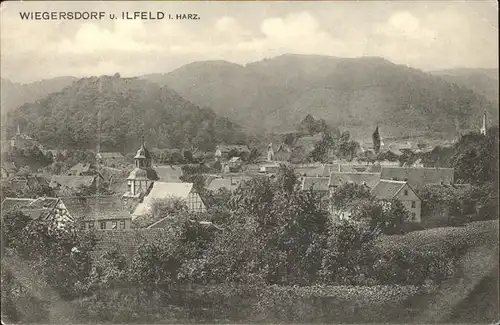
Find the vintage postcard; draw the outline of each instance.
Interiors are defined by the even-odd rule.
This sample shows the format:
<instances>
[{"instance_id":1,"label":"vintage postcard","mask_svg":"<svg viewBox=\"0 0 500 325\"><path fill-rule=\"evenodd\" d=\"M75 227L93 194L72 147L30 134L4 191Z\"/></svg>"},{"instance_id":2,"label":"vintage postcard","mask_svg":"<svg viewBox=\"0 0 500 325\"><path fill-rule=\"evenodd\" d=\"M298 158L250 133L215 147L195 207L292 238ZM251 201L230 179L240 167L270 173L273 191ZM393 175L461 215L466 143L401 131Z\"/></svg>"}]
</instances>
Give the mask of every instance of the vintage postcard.
<instances>
[{"instance_id":1,"label":"vintage postcard","mask_svg":"<svg viewBox=\"0 0 500 325\"><path fill-rule=\"evenodd\" d=\"M490 324L500 321L499 302L498 219L499 143L498 2L492 1L11 1L1 2L1 324L88 324L303 323Z\"/></svg>"}]
</instances>

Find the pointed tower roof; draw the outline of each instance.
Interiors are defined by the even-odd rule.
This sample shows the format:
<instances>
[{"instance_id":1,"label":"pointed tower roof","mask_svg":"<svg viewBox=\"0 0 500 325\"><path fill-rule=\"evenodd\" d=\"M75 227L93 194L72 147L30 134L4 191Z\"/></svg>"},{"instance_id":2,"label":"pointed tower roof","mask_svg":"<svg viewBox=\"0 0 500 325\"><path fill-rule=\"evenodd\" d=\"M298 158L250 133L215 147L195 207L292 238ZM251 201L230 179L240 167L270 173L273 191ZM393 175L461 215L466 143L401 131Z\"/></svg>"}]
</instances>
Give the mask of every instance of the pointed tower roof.
<instances>
[{"instance_id":1,"label":"pointed tower roof","mask_svg":"<svg viewBox=\"0 0 500 325\"><path fill-rule=\"evenodd\" d=\"M147 148L145 147L144 136L142 136L141 141L141 146L137 152L134 158L135 159L151 159L151 155Z\"/></svg>"}]
</instances>

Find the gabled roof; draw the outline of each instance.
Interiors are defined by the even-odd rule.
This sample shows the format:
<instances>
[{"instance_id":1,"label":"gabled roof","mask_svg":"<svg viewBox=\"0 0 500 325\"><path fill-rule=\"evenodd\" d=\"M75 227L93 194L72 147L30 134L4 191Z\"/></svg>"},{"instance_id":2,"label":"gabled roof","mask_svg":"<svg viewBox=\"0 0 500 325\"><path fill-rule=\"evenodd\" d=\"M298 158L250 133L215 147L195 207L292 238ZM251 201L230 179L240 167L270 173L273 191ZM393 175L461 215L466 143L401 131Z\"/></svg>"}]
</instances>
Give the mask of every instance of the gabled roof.
<instances>
[{"instance_id":1,"label":"gabled roof","mask_svg":"<svg viewBox=\"0 0 500 325\"><path fill-rule=\"evenodd\" d=\"M161 182L173 182L178 183L183 182L179 179L183 174L181 166L155 166L155 169L158 175Z\"/></svg>"},{"instance_id":2,"label":"gabled roof","mask_svg":"<svg viewBox=\"0 0 500 325\"><path fill-rule=\"evenodd\" d=\"M381 179L391 180L406 181L414 188L419 188L427 184L439 184L442 182L446 184L454 184L454 168L432 168L410 167L387 167L383 166L381 172Z\"/></svg>"},{"instance_id":3,"label":"gabled roof","mask_svg":"<svg viewBox=\"0 0 500 325\"><path fill-rule=\"evenodd\" d=\"M349 172L345 173L341 172L335 172L330 174L330 186L340 186L347 183L352 183L360 185L364 184L371 188L373 188L380 180L380 173L357 173Z\"/></svg>"},{"instance_id":4,"label":"gabled roof","mask_svg":"<svg viewBox=\"0 0 500 325\"><path fill-rule=\"evenodd\" d=\"M148 214L150 212L153 202L157 199L178 198L187 200L189 195L193 188L193 183L181 183L159 182L154 182L149 193L144 197L143 202L139 203L132 215L135 216L140 216Z\"/></svg>"},{"instance_id":5,"label":"gabled roof","mask_svg":"<svg viewBox=\"0 0 500 325\"><path fill-rule=\"evenodd\" d=\"M64 204L72 217L79 220L91 221L95 220L130 219L131 215L120 196L113 195L111 196L75 197L62 198Z\"/></svg>"},{"instance_id":6,"label":"gabled roof","mask_svg":"<svg viewBox=\"0 0 500 325\"><path fill-rule=\"evenodd\" d=\"M128 180L125 178L112 178L109 183L108 188L112 193L121 194L127 193L129 189L128 188Z\"/></svg>"},{"instance_id":7,"label":"gabled roof","mask_svg":"<svg viewBox=\"0 0 500 325\"><path fill-rule=\"evenodd\" d=\"M320 165L322 166L318 166L298 167L294 168L294 170L296 174L301 176L312 177L323 176L323 175L327 169L324 165Z\"/></svg>"},{"instance_id":8,"label":"gabled roof","mask_svg":"<svg viewBox=\"0 0 500 325\"><path fill-rule=\"evenodd\" d=\"M24 214L28 216L33 219L45 219L51 216L57 218L57 221L63 221L62 219L68 220L72 218L64 214L64 205L59 198L43 197L35 199L15 198L6 198L2 204L2 215L6 212L13 209L20 210Z\"/></svg>"},{"instance_id":9,"label":"gabled roof","mask_svg":"<svg viewBox=\"0 0 500 325\"><path fill-rule=\"evenodd\" d=\"M73 189L77 189L81 186L85 186L88 187L92 185L96 177L97 176L71 176L53 175L50 182L49 186L55 188L59 185Z\"/></svg>"},{"instance_id":10,"label":"gabled roof","mask_svg":"<svg viewBox=\"0 0 500 325\"><path fill-rule=\"evenodd\" d=\"M401 181L381 180L370 190L371 194L380 199L390 199L394 198L399 191L406 185L407 185L407 182Z\"/></svg>"},{"instance_id":11,"label":"gabled roof","mask_svg":"<svg viewBox=\"0 0 500 325\"><path fill-rule=\"evenodd\" d=\"M90 172L92 168L91 164L85 163L77 163L77 164L70 168L71 169L67 172L67 176L83 176L84 173L86 173Z\"/></svg>"},{"instance_id":12,"label":"gabled roof","mask_svg":"<svg viewBox=\"0 0 500 325\"><path fill-rule=\"evenodd\" d=\"M27 206L35 200L36 199L24 198L5 198L1 205L2 214L13 209L19 209L23 208Z\"/></svg>"},{"instance_id":13,"label":"gabled roof","mask_svg":"<svg viewBox=\"0 0 500 325\"><path fill-rule=\"evenodd\" d=\"M302 180L301 190L324 191L328 191L329 189L330 178L328 177L303 177Z\"/></svg>"},{"instance_id":14,"label":"gabled roof","mask_svg":"<svg viewBox=\"0 0 500 325\"><path fill-rule=\"evenodd\" d=\"M250 177L229 177L225 178L216 178L214 179L208 184L207 189L214 191L216 191L222 188L227 188L227 189L232 191L236 189L242 181L252 178Z\"/></svg>"}]
</instances>

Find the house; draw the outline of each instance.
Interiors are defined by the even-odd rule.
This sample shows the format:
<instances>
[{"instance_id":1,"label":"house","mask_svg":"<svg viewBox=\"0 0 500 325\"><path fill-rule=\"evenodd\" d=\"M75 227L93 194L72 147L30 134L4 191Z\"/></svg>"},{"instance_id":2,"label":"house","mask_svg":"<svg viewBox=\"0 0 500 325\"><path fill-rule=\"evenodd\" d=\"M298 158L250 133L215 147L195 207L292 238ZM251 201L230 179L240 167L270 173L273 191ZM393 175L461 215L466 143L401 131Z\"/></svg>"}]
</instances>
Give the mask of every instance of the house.
<instances>
[{"instance_id":1,"label":"house","mask_svg":"<svg viewBox=\"0 0 500 325\"><path fill-rule=\"evenodd\" d=\"M99 152L96 154L96 158L99 165L100 164L111 167L115 167L122 166L127 164L127 160L125 156L121 153L117 152Z\"/></svg>"},{"instance_id":2,"label":"house","mask_svg":"<svg viewBox=\"0 0 500 325\"><path fill-rule=\"evenodd\" d=\"M387 180L381 179L372 189L370 193L379 199L387 199L385 200L398 199L402 203L409 212L411 216L411 222L421 223L421 201L409 183L405 181L401 181Z\"/></svg>"},{"instance_id":3,"label":"house","mask_svg":"<svg viewBox=\"0 0 500 325\"><path fill-rule=\"evenodd\" d=\"M17 210L28 216L32 219L45 220L52 220L57 223L57 227L63 227L68 223L74 222L73 218L68 211L64 203L60 198L41 197L36 199L18 198L6 198L2 203L2 217L7 211Z\"/></svg>"},{"instance_id":4,"label":"house","mask_svg":"<svg viewBox=\"0 0 500 325\"><path fill-rule=\"evenodd\" d=\"M200 196L193 188L193 183L178 183L154 182L149 192L144 197L142 201L137 206L132 214L133 218L146 215L153 213L152 208L153 205L156 200L175 198L183 200L186 203L188 211L197 212L205 212L206 208L205 204Z\"/></svg>"},{"instance_id":5,"label":"house","mask_svg":"<svg viewBox=\"0 0 500 325\"><path fill-rule=\"evenodd\" d=\"M387 167L383 166L381 170L381 179L387 180L406 181L413 188L418 189L428 184L454 184L454 168L425 168L403 167Z\"/></svg>"},{"instance_id":6,"label":"house","mask_svg":"<svg viewBox=\"0 0 500 325\"><path fill-rule=\"evenodd\" d=\"M96 172L92 165L88 163L77 163L77 164L70 168L68 172L65 174L68 176L92 176L96 174Z\"/></svg>"},{"instance_id":7,"label":"house","mask_svg":"<svg viewBox=\"0 0 500 325\"><path fill-rule=\"evenodd\" d=\"M352 183L360 185L364 185L370 188L372 188L380 181L381 173L361 173L351 172L347 173L339 172L334 172L330 174L330 186L335 188L341 186L345 184Z\"/></svg>"},{"instance_id":8,"label":"house","mask_svg":"<svg viewBox=\"0 0 500 325\"><path fill-rule=\"evenodd\" d=\"M280 165L275 163L269 163L271 164L266 164L260 165L259 170L262 173L271 173L273 174L278 172L280 168Z\"/></svg>"},{"instance_id":9,"label":"house","mask_svg":"<svg viewBox=\"0 0 500 325\"><path fill-rule=\"evenodd\" d=\"M231 157L228 162L228 164L230 171L234 171L232 172L239 170L242 164L242 161L240 157Z\"/></svg>"},{"instance_id":10,"label":"house","mask_svg":"<svg viewBox=\"0 0 500 325\"><path fill-rule=\"evenodd\" d=\"M1 169L1 177L2 179L6 179L14 177L17 171L18 170L16 165L14 162L10 162L6 161L7 162L2 162Z\"/></svg>"},{"instance_id":11,"label":"house","mask_svg":"<svg viewBox=\"0 0 500 325\"><path fill-rule=\"evenodd\" d=\"M224 188L230 191L234 191L239 185L242 182L251 178L252 177L240 176L227 176L229 177L224 177L212 179L208 184L206 188L212 191L216 192L221 189Z\"/></svg>"},{"instance_id":12,"label":"house","mask_svg":"<svg viewBox=\"0 0 500 325\"><path fill-rule=\"evenodd\" d=\"M216 147L215 154L214 154L216 159L228 159L230 154L235 156L242 157L247 156L247 158L250 154L250 150L247 145L229 145L221 144Z\"/></svg>"},{"instance_id":13,"label":"house","mask_svg":"<svg viewBox=\"0 0 500 325\"><path fill-rule=\"evenodd\" d=\"M11 147L21 149L29 147L36 143L36 141L28 135L24 133L21 133L19 125L18 125L16 134L12 137L11 136L10 143Z\"/></svg>"},{"instance_id":14,"label":"house","mask_svg":"<svg viewBox=\"0 0 500 325\"><path fill-rule=\"evenodd\" d=\"M151 229L168 228L172 226L176 221L176 218L171 216L167 216L159 220L147 227L147 229ZM189 222L194 223L198 223L203 229L211 231L212 230L218 231L222 231L224 229L223 228L209 221L201 221L189 220Z\"/></svg>"},{"instance_id":15,"label":"house","mask_svg":"<svg viewBox=\"0 0 500 325\"><path fill-rule=\"evenodd\" d=\"M69 190L72 191L79 191L83 188L96 189L96 182L97 176L73 176L57 175L53 175L50 181L49 186L53 189L59 191Z\"/></svg>"},{"instance_id":16,"label":"house","mask_svg":"<svg viewBox=\"0 0 500 325\"><path fill-rule=\"evenodd\" d=\"M114 195L108 196L67 197L62 199L69 212L72 217L79 225L81 229L119 230L126 230L131 228L131 222L132 216L127 206L120 196Z\"/></svg>"},{"instance_id":17,"label":"house","mask_svg":"<svg viewBox=\"0 0 500 325\"><path fill-rule=\"evenodd\" d=\"M41 187L49 187L49 182L43 175L39 175L35 174L36 175L28 175L20 177L16 177L9 180L10 187L14 190L19 190L21 191L25 189L35 190Z\"/></svg>"},{"instance_id":18,"label":"house","mask_svg":"<svg viewBox=\"0 0 500 325\"><path fill-rule=\"evenodd\" d=\"M330 177L302 177L301 190L306 191L311 191L320 201L320 207L325 208L329 208L329 199L330 181Z\"/></svg>"},{"instance_id":19,"label":"house","mask_svg":"<svg viewBox=\"0 0 500 325\"><path fill-rule=\"evenodd\" d=\"M294 168L296 175L302 177L302 176L309 177L317 177L322 176L324 177L329 176L329 170L333 168L335 171L336 167L335 165L311 165L307 166L298 166Z\"/></svg>"}]
</instances>

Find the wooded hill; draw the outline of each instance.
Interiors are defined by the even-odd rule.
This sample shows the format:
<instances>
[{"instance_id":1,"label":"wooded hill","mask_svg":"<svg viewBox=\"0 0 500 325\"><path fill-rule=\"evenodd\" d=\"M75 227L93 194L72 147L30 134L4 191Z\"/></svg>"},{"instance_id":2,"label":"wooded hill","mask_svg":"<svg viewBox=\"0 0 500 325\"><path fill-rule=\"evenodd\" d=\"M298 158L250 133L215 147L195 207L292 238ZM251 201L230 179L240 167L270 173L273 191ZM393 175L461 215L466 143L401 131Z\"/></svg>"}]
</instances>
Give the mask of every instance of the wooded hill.
<instances>
[{"instance_id":1,"label":"wooded hill","mask_svg":"<svg viewBox=\"0 0 500 325\"><path fill-rule=\"evenodd\" d=\"M42 143L51 147L70 148L96 148L100 138L101 150L129 151L137 148L143 134L150 147L167 148L195 148L203 150L213 150L218 143L237 143L244 140L244 135L237 126L227 119L219 117L210 109L202 109L188 101L167 87L161 87L153 83L135 78L121 78L118 73L113 76L104 76L79 79L70 86L57 93L53 93L34 103L25 104L11 113L10 125L13 129L18 123L23 130Z\"/></svg>"},{"instance_id":2,"label":"wooded hill","mask_svg":"<svg viewBox=\"0 0 500 325\"><path fill-rule=\"evenodd\" d=\"M498 114L496 108L485 96L434 75L402 65L397 65L379 57L368 57L348 59L315 55L284 55L243 66L223 61L209 61L192 63L166 74L155 74L142 77L162 85L167 85L192 102L211 107L215 111L252 130L290 131L309 113L334 125L342 126L350 130L371 130L377 124L390 136L441 132L456 133L457 129L479 128L484 109L496 120Z\"/></svg>"}]
</instances>

